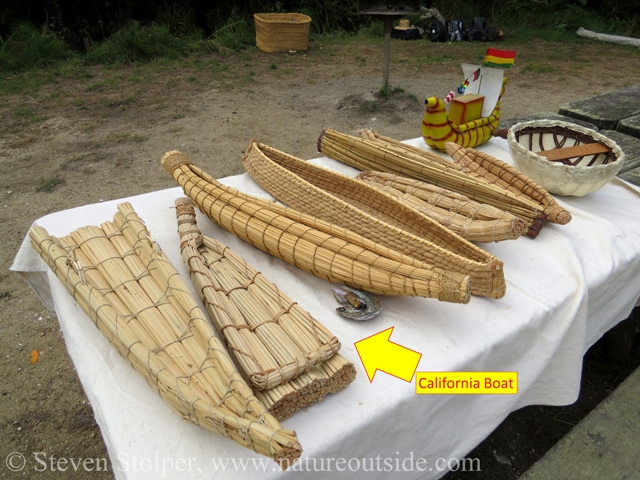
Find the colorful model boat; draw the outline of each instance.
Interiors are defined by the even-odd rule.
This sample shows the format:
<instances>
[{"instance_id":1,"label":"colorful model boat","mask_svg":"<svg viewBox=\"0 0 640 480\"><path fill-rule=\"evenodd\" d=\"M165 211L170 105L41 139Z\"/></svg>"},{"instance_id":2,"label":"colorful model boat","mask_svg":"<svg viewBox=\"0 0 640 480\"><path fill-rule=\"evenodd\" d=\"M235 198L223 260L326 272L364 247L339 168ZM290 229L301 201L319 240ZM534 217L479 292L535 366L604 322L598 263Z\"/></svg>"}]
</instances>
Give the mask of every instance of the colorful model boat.
<instances>
[{"instance_id":1,"label":"colorful model boat","mask_svg":"<svg viewBox=\"0 0 640 480\"><path fill-rule=\"evenodd\" d=\"M455 97L454 92L449 92L444 101L432 96L425 101L426 107L422 125L422 132L425 142L430 146L445 152L445 143L452 142L464 147L472 148L488 141L498 126L500 117L500 104L507 82L503 69L508 68L515 62L516 51L488 48L482 66L463 64L462 67L465 74L465 80L457 89L457 93L464 97ZM448 114L445 101L451 105ZM466 112L466 105L471 107ZM469 103L461 99L468 99ZM464 114L459 110L463 108Z\"/></svg>"},{"instance_id":2,"label":"colorful model boat","mask_svg":"<svg viewBox=\"0 0 640 480\"><path fill-rule=\"evenodd\" d=\"M444 151L446 142L453 142L463 147L473 148L486 142L491 138L493 131L497 129L500 118L500 99L504 93L507 82L506 76L503 81L498 101L489 116L458 125L449 119L444 101L436 97L430 97L425 101L426 109L422 124L422 134L425 141L431 147Z\"/></svg>"}]
</instances>

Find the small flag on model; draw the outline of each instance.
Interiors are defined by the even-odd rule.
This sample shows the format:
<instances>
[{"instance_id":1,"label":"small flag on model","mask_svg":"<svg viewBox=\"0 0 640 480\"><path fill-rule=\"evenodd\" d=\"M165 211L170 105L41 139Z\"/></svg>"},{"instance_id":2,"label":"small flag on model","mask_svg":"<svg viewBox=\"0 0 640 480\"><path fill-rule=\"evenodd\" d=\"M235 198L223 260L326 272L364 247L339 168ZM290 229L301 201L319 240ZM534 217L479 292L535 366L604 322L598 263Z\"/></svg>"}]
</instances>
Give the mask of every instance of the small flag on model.
<instances>
[{"instance_id":1,"label":"small flag on model","mask_svg":"<svg viewBox=\"0 0 640 480\"><path fill-rule=\"evenodd\" d=\"M488 48L485 57L483 66L489 67L508 68L515 63L516 51L508 50L501 50L493 48Z\"/></svg>"},{"instance_id":2,"label":"small flag on model","mask_svg":"<svg viewBox=\"0 0 640 480\"><path fill-rule=\"evenodd\" d=\"M469 83L469 79L473 77L472 81L476 81L480 76L481 70L481 68L479 68L475 71L468 77L464 81L457 89L458 93L460 94L464 94L465 89L469 86L470 82Z\"/></svg>"}]
</instances>

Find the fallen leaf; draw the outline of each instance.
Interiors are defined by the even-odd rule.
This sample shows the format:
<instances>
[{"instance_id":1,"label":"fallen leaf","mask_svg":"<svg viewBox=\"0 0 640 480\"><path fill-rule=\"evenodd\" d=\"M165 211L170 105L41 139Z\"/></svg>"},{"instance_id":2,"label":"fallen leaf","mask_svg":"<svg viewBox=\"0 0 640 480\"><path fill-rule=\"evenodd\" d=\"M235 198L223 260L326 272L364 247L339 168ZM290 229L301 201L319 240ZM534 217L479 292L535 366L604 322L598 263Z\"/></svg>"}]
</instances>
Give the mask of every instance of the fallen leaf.
<instances>
[{"instance_id":1,"label":"fallen leaf","mask_svg":"<svg viewBox=\"0 0 640 480\"><path fill-rule=\"evenodd\" d=\"M509 458L499 453L497 453L494 449L493 453L494 457L499 463L507 465L512 466L512 464Z\"/></svg>"},{"instance_id":2,"label":"fallen leaf","mask_svg":"<svg viewBox=\"0 0 640 480\"><path fill-rule=\"evenodd\" d=\"M39 354L38 350L34 349L33 349L30 356L30 360L32 364L36 364L38 362Z\"/></svg>"}]
</instances>

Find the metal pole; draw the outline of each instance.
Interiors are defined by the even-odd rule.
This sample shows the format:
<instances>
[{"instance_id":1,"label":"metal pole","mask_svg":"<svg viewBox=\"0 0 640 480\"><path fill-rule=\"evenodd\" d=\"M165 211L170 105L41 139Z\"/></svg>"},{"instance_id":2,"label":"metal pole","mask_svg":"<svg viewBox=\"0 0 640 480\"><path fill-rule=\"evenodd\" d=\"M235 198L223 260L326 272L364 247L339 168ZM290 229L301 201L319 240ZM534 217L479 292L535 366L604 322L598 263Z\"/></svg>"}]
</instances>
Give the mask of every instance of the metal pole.
<instances>
[{"instance_id":1,"label":"metal pole","mask_svg":"<svg viewBox=\"0 0 640 480\"><path fill-rule=\"evenodd\" d=\"M384 31L385 35L384 54L383 77L383 88L388 88L389 84L389 78L390 56L390 42L393 22L393 18L385 17L383 21L384 21Z\"/></svg>"}]
</instances>

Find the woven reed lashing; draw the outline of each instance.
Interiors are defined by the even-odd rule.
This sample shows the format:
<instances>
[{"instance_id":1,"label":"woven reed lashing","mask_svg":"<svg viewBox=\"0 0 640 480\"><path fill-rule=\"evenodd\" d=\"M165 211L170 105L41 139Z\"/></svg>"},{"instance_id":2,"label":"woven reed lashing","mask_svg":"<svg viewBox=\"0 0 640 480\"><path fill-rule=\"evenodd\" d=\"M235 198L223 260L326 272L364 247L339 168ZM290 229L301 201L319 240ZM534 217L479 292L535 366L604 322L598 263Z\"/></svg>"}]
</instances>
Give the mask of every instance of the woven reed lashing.
<instances>
[{"instance_id":1,"label":"woven reed lashing","mask_svg":"<svg viewBox=\"0 0 640 480\"><path fill-rule=\"evenodd\" d=\"M392 173L430 183L464 195L478 202L488 204L511 213L523 219L527 223L528 233L537 234L544 223L546 216L536 204L484 179L471 176L467 170L433 153L426 152L380 135L371 130L361 130L362 139L326 128L318 139L318 150L328 156L362 170L372 170Z\"/></svg>"},{"instance_id":2,"label":"woven reed lashing","mask_svg":"<svg viewBox=\"0 0 640 480\"><path fill-rule=\"evenodd\" d=\"M163 155L162 164L203 213L223 228L264 251L318 277L376 294L420 296L458 303L467 303L469 299L469 276L437 268L395 251L344 228L277 204L271 201L251 196L224 185L196 166L180 152L173 151Z\"/></svg>"},{"instance_id":3,"label":"woven reed lashing","mask_svg":"<svg viewBox=\"0 0 640 480\"><path fill-rule=\"evenodd\" d=\"M476 202L463 195L423 182L383 172L366 171L358 174L357 178L362 181L395 197L399 200L418 210L467 240L479 242L495 242L506 240L517 239L526 229L526 225L523 220L509 213L489 205Z\"/></svg>"},{"instance_id":4,"label":"woven reed lashing","mask_svg":"<svg viewBox=\"0 0 640 480\"><path fill-rule=\"evenodd\" d=\"M469 170L469 174L489 181L522 197L537 203L544 214L548 216L547 220L553 223L564 225L571 221L571 213L561 207L546 189L514 167L486 153L469 148L464 148L454 143L450 142L445 145L447 152L457 164L465 167Z\"/></svg>"},{"instance_id":5,"label":"woven reed lashing","mask_svg":"<svg viewBox=\"0 0 640 480\"><path fill-rule=\"evenodd\" d=\"M243 379L183 280L153 239L129 203L119 205L113 222L79 228L63 238L51 237L43 227L33 226L29 233L32 245L58 277L98 328L118 351L164 400L175 411L184 418L212 432L226 436L245 447L272 458L284 468L292 464L302 453L294 431L285 430L258 400Z\"/></svg>"},{"instance_id":6,"label":"woven reed lashing","mask_svg":"<svg viewBox=\"0 0 640 480\"><path fill-rule=\"evenodd\" d=\"M299 306L280 291L277 287L227 247L212 239L202 235L196 224L194 207L190 198L176 199L178 227L181 240L181 252L192 279L198 289L218 331L222 334L244 373L255 390L271 389L308 371L313 367L331 358L340 346L337 338ZM345 378L355 379L355 370L352 364L344 364L335 375L343 377L339 383L346 387ZM309 384L304 388L322 396L322 388ZM320 382L327 393L327 382ZM304 396L304 392L296 391L299 396Z\"/></svg>"},{"instance_id":7,"label":"woven reed lashing","mask_svg":"<svg viewBox=\"0 0 640 480\"><path fill-rule=\"evenodd\" d=\"M461 273L471 277L471 294L501 298L506 291L502 262L449 230L432 219L394 197L358 180L328 169L317 166L260 143L253 141L242 158L245 168L255 181L278 200L292 208L349 229L374 241L436 267Z\"/></svg>"}]
</instances>

